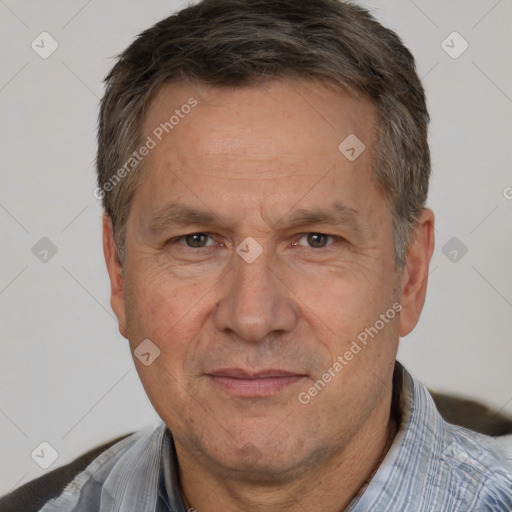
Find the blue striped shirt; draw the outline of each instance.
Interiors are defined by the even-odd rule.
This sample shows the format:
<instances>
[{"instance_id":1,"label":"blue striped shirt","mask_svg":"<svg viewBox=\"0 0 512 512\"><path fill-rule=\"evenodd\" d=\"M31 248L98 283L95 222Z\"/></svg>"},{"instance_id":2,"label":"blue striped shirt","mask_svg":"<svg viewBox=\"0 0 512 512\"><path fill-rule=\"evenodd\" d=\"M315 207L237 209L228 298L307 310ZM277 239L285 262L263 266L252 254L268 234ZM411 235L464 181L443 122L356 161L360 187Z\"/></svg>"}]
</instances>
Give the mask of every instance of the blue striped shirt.
<instances>
[{"instance_id":1,"label":"blue striped shirt","mask_svg":"<svg viewBox=\"0 0 512 512\"><path fill-rule=\"evenodd\" d=\"M441 418L427 389L398 365L403 374L403 385L401 397L402 422L391 447L381 465L367 486L362 489L347 508L347 512L512 512L512 437L500 438L488 437L448 423ZM164 424L159 424L124 439L103 453L70 483L61 495L44 506L40 512L76 512L80 511L119 512L187 512L180 494L177 473L178 464L172 436Z\"/></svg>"}]
</instances>

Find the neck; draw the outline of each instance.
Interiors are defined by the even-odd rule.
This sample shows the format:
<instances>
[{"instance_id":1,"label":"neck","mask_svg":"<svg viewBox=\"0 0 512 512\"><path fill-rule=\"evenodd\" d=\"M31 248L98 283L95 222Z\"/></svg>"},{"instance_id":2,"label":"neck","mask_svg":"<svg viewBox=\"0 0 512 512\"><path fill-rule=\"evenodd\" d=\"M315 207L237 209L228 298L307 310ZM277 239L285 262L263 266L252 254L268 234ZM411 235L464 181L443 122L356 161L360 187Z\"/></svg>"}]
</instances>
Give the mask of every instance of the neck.
<instances>
[{"instance_id":1,"label":"neck","mask_svg":"<svg viewBox=\"0 0 512 512\"><path fill-rule=\"evenodd\" d=\"M273 482L258 482L226 470L219 471L218 467L210 467L189 456L186 450L177 442L176 449L180 466L181 490L187 510L195 510L199 512L299 512L318 509L318 504L322 503L322 510L326 512L339 512L345 509L355 496L368 484L380 465L391 445L397 430L397 423L390 413L391 396L375 409L375 414L352 437L342 450L327 459L323 459L313 464L304 464L293 474L285 478L276 474Z\"/></svg>"}]
</instances>

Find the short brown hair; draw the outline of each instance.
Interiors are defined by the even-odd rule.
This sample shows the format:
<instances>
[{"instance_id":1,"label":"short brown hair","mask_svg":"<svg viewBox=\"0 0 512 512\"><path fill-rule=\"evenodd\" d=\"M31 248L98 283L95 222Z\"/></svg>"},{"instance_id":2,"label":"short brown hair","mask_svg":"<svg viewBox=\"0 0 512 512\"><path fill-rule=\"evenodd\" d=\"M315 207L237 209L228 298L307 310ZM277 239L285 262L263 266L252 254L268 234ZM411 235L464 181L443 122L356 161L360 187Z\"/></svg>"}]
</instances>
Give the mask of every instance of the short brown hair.
<instances>
[{"instance_id":1,"label":"short brown hair","mask_svg":"<svg viewBox=\"0 0 512 512\"><path fill-rule=\"evenodd\" d=\"M125 262L125 228L132 199L141 175L141 166L113 184L113 179L140 144L145 113L162 84L186 81L221 87L238 87L286 78L321 81L371 101L377 114L376 141L372 166L372 178L389 203L392 215L396 265L400 268L405 264L410 235L427 198L430 169L430 158L427 136L429 119L423 87L415 69L414 58L395 33L379 24L368 11L352 3L335 0L204 0L161 21L142 33L122 54L106 78L106 91L101 104L99 120L97 161L98 183L105 211L112 219L119 260Z\"/></svg>"}]
</instances>

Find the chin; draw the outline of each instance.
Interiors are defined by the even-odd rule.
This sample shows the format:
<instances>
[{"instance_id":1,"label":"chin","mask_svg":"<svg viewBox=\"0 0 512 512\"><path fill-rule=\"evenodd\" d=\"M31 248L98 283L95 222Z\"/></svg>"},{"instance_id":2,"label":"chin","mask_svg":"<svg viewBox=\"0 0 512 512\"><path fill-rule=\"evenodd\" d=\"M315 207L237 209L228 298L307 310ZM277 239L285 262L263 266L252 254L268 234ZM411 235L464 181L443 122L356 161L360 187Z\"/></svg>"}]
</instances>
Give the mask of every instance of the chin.
<instances>
[{"instance_id":1,"label":"chin","mask_svg":"<svg viewBox=\"0 0 512 512\"><path fill-rule=\"evenodd\" d=\"M294 437L285 431L272 433L270 428L257 433L244 431L230 436L226 431L220 440L214 441L210 438L208 443L200 443L203 452L214 464L227 470L242 473L244 479L254 482L269 483L283 482L294 475L299 467L304 469L318 453L313 448L304 438L298 435Z\"/></svg>"}]
</instances>

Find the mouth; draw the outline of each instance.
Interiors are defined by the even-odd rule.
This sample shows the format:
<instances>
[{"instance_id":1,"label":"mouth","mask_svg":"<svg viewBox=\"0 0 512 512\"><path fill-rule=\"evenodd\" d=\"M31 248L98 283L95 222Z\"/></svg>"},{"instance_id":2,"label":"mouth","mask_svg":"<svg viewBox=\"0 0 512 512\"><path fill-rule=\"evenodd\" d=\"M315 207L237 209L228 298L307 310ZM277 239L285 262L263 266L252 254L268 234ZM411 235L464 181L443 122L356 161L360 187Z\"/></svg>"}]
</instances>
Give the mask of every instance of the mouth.
<instances>
[{"instance_id":1,"label":"mouth","mask_svg":"<svg viewBox=\"0 0 512 512\"><path fill-rule=\"evenodd\" d=\"M299 382L306 378L306 375L279 369L270 369L253 372L238 368L225 368L208 373L207 376L214 385L218 386L232 395L243 397L265 397L274 395Z\"/></svg>"}]
</instances>

